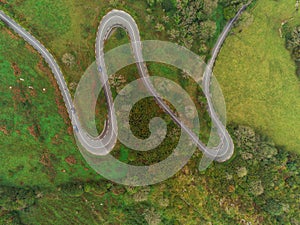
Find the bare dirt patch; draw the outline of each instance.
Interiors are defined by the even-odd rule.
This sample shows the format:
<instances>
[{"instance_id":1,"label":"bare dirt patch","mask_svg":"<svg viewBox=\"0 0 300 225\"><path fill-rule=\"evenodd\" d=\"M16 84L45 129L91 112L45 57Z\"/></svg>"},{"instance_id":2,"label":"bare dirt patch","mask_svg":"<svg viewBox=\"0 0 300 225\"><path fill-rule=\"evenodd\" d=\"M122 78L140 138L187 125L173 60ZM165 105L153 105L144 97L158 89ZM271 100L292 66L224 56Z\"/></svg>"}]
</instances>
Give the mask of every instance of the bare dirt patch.
<instances>
[{"instance_id":1,"label":"bare dirt patch","mask_svg":"<svg viewBox=\"0 0 300 225\"><path fill-rule=\"evenodd\" d=\"M15 62L14 61L11 65L12 68L14 72L15 77L16 76L20 76L21 74L21 70Z\"/></svg>"},{"instance_id":2,"label":"bare dirt patch","mask_svg":"<svg viewBox=\"0 0 300 225\"><path fill-rule=\"evenodd\" d=\"M52 167L52 163L51 162L49 153L45 152L46 153L43 153L40 159L40 164L41 162L44 166L52 168L50 167Z\"/></svg>"},{"instance_id":3,"label":"bare dirt patch","mask_svg":"<svg viewBox=\"0 0 300 225\"><path fill-rule=\"evenodd\" d=\"M27 98L23 96L22 95L21 89L19 88L14 88L13 91L14 96L13 97L15 105L15 110L17 106L16 104L19 102L24 103L25 103Z\"/></svg>"},{"instance_id":4,"label":"bare dirt patch","mask_svg":"<svg viewBox=\"0 0 300 225\"><path fill-rule=\"evenodd\" d=\"M17 40L15 39L19 39L19 36L18 36L14 33L8 28L5 28L5 32L7 32L11 38Z\"/></svg>"},{"instance_id":5,"label":"bare dirt patch","mask_svg":"<svg viewBox=\"0 0 300 225\"><path fill-rule=\"evenodd\" d=\"M35 54L37 53L35 49L30 45L26 42L25 47L27 49L32 53Z\"/></svg>"},{"instance_id":6,"label":"bare dirt patch","mask_svg":"<svg viewBox=\"0 0 300 225\"><path fill-rule=\"evenodd\" d=\"M77 163L77 162L74 156L71 155L69 156L64 160L70 165L73 165Z\"/></svg>"},{"instance_id":7,"label":"bare dirt patch","mask_svg":"<svg viewBox=\"0 0 300 225\"><path fill-rule=\"evenodd\" d=\"M63 143L61 139L59 137L61 136L58 134L56 134L52 139L51 143L55 145L58 145Z\"/></svg>"},{"instance_id":8,"label":"bare dirt patch","mask_svg":"<svg viewBox=\"0 0 300 225\"><path fill-rule=\"evenodd\" d=\"M4 133L6 135L8 135L8 132L6 127L4 126L2 127L0 127L0 131Z\"/></svg>"},{"instance_id":9,"label":"bare dirt patch","mask_svg":"<svg viewBox=\"0 0 300 225\"><path fill-rule=\"evenodd\" d=\"M30 91L29 92L32 97L37 97L37 93L35 89L30 89Z\"/></svg>"},{"instance_id":10,"label":"bare dirt patch","mask_svg":"<svg viewBox=\"0 0 300 225\"><path fill-rule=\"evenodd\" d=\"M53 165L51 158L55 157L54 156L53 154L50 154L46 149L41 156L40 160L38 161L45 166L45 170L44 170L45 172L48 176L51 182L54 182L54 180L56 176L56 172Z\"/></svg>"},{"instance_id":11,"label":"bare dirt patch","mask_svg":"<svg viewBox=\"0 0 300 225\"><path fill-rule=\"evenodd\" d=\"M36 139L38 139L39 133L40 128L39 125L35 126L36 125L31 125L33 126L28 127L28 130L30 134L31 135Z\"/></svg>"}]
</instances>

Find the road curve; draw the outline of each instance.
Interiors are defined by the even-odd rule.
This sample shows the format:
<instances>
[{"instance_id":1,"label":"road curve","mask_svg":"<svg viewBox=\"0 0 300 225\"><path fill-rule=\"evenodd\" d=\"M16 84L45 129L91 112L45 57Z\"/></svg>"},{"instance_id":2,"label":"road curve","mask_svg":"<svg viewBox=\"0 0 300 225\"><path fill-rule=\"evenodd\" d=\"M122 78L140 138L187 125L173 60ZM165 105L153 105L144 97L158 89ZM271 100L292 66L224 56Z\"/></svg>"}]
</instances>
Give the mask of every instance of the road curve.
<instances>
[{"instance_id":1,"label":"road curve","mask_svg":"<svg viewBox=\"0 0 300 225\"><path fill-rule=\"evenodd\" d=\"M204 93L208 101L208 108L212 121L217 129L220 137L220 143L217 148L211 149L207 148L192 131L183 124L158 95L152 85L148 78L148 72L143 59L142 52L142 44L140 40L139 30L137 25L133 18L126 12L119 10L113 10L104 16L100 23L97 34L96 45L96 60L100 76L108 106L108 117L101 135L97 137L93 137L84 130L81 125L78 117L70 94L62 73L56 61L49 51L36 39L2 11L0 9L0 19L18 34L38 51L49 65L59 86L61 92L73 127L74 133L81 144L87 151L94 155L107 155L112 151L117 141L118 130L112 95L108 81L106 67L104 59L104 43L109 37L112 30L118 26L126 30L131 40L132 52L135 58L139 73L147 89L154 97L162 109L191 137L198 147L206 156L219 162L227 161L233 155L234 147L232 140L225 127L219 119L214 109L210 95L210 85L212 73L212 69L220 49L234 23L249 4L242 7L231 21L227 24L219 38L212 53L212 56L204 73L203 81Z\"/></svg>"},{"instance_id":2,"label":"road curve","mask_svg":"<svg viewBox=\"0 0 300 225\"><path fill-rule=\"evenodd\" d=\"M202 84L204 93L207 99L209 113L214 124L217 128L219 136L221 140L217 150L218 154L215 159L215 160L219 162L223 162L229 160L233 154L234 150L234 145L232 139L229 134L224 124L220 120L214 109L210 93L210 86L212 74L213 67L222 46L225 40L232 28L234 24L238 19L241 15L251 3L251 0L250 2L242 6L236 14L234 18L233 18L227 23L219 37L212 51L212 55L206 67L203 78Z\"/></svg>"}]
</instances>

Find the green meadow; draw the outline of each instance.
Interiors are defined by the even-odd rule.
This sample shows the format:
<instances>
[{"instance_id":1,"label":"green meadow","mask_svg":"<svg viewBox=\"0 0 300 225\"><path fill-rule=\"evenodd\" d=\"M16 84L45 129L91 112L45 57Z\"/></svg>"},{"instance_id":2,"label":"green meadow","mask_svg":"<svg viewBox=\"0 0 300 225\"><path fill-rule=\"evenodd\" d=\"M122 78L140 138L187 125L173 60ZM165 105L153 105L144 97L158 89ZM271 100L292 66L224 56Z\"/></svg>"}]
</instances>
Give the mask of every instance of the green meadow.
<instances>
[{"instance_id":1,"label":"green meadow","mask_svg":"<svg viewBox=\"0 0 300 225\"><path fill-rule=\"evenodd\" d=\"M299 81L296 76L295 72L296 68L294 63L285 47L285 39L280 37L280 32L281 24L285 21L293 25L300 24L300 13L295 13L294 1L277 1L265 0L257 2L256 6L249 11L250 15L244 16L241 22L232 32L221 51L215 67L214 72L223 90L227 106L227 114L229 123L243 124L251 126L272 138L278 146L283 146L288 150L300 153L300 94Z\"/></svg>"},{"instance_id":2,"label":"green meadow","mask_svg":"<svg viewBox=\"0 0 300 225\"><path fill-rule=\"evenodd\" d=\"M0 159L1 163L0 174L1 183L18 186L33 186L37 185L44 186L51 186L72 180L71 177L78 176L78 168L82 177L95 176L94 172L82 169L87 167L77 149L72 133L72 129L58 88L50 70L39 55L33 53L33 49L29 46L21 39L5 28L0 29L0 72L1 76L0 91L0 102L1 106L0 121L0 137L1 141L0 146L1 150Z\"/></svg>"}]
</instances>

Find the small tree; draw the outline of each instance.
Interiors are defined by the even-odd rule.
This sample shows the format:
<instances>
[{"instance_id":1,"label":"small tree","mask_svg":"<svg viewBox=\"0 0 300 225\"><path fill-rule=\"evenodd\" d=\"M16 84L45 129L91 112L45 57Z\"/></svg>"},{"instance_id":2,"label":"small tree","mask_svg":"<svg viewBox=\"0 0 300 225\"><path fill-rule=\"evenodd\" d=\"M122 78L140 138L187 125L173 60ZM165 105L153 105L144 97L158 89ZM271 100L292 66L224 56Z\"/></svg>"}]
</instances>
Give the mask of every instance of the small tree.
<instances>
[{"instance_id":1,"label":"small tree","mask_svg":"<svg viewBox=\"0 0 300 225\"><path fill-rule=\"evenodd\" d=\"M259 181L255 181L250 184L250 190L253 195L258 196L262 194L263 194L264 190L264 189L260 180Z\"/></svg>"},{"instance_id":2,"label":"small tree","mask_svg":"<svg viewBox=\"0 0 300 225\"><path fill-rule=\"evenodd\" d=\"M284 212L283 209L283 205L279 202L273 199L269 199L266 203L264 207L264 210L271 214L273 216L279 216Z\"/></svg>"},{"instance_id":3,"label":"small tree","mask_svg":"<svg viewBox=\"0 0 300 225\"><path fill-rule=\"evenodd\" d=\"M113 6L114 7L116 7L118 5L119 1L120 0L109 0L109 4Z\"/></svg>"},{"instance_id":4,"label":"small tree","mask_svg":"<svg viewBox=\"0 0 300 225\"><path fill-rule=\"evenodd\" d=\"M295 47L292 52L293 59L296 61L300 61L300 45L296 47Z\"/></svg>"},{"instance_id":5,"label":"small tree","mask_svg":"<svg viewBox=\"0 0 300 225\"><path fill-rule=\"evenodd\" d=\"M153 208L146 210L147 211L143 214L145 215L145 219L149 225L157 225L161 223L161 220L159 214L156 213L154 208Z\"/></svg>"},{"instance_id":6,"label":"small tree","mask_svg":"<svg viewBox=\"0 0 300 225\"><path fill-rule=\"evenodd\" d=\"M75 57L70 53L65 53L62 58L62 62L69 67L72 67L75 63Z\"/></svg>"},{"instance_id":7,"label":"small tree","mask_svg":"<svg viewBox=\"0 0 300 225\"><path fill-rule=\"evenodd\" d=\"M147 0L147 3L150 7L154 7L156 3L156 1L154 0Z\"/></svg>"},{"instance_id":8,"label":"small tree","mask_svg":"<svg viewBox=\"0 0 300 225\"><path fill-rule=\"evenodd\" d=\"M240 167L239 169L238 167L237 173L238 177L242 178L242 177L246 176L248 172L246 168L247 167Z\"/></svg>"},{"instance_id":9,"label":"small tree","mask_svg":"<svg viewBox=\"0 0 300 225\"><path fill-rule=\"evenodd\" d=\"M161 32L165 30L165 26L164 28L163 24L159 23L157 23L155 27L156 31Z\"/></svg>"},{"instance_id":10,"label":"small tree","mask_svg":"<svg viewBox=\"0 0 300 225\"><path fill-rule=\"evenodd\" d=\"M164 8L166 12L174 12L176 9L175 5L172 0L163 0L162 3L163 10Z\"/></svg>"},{"instance_id":11,"label":"small tree","mask_svg":"<svg viewBox=\"0 0 300 225\"><path fill-rule=\"evenodd\" d=\"M200 27L201 25L201 37L205 40L209 39L213 37L216 31L217 27L215 22L210 20L208 20L204 22L201 22Z\"/></svg>"},{"instance_id":12,"label":"small tree","mask_svg":"<svg viewBox=\"0 0 300 225\"><path fill-rule=\"evenodd\" d=\"M125 31L124 31L121 29L117 29L116 33L116 37L119 41L120 40L124 38L126 34Z\"/></svg>"}]
</instances>

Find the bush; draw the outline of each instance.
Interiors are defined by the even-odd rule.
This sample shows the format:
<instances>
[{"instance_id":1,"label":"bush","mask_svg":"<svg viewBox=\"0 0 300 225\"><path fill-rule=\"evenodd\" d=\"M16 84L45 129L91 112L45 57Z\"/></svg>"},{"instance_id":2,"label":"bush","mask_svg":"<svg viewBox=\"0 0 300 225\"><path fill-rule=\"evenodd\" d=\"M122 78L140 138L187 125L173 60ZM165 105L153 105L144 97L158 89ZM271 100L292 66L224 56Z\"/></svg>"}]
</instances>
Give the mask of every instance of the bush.
<instances>
[{"instance_id":1,"label":"bush","mask_svg":"<svg viewBox=\"0 0 300 225\"><path fill-rule=\"evenodd\" d=\"M255 181L250 184L250 190L253 195L258 196L262 194L263 194L264 190L264 189L260 180L256 181Z\"/></svg>"},{"instance_id":2,"label":"bush","mask_svg":"<svg viewBox=\"0 0 300 225\"><path fill-rule=\"evenodd\" d=\"M283 207L281 203L273 199L269 199L265 205L264 208L264 210L268 212L273 216L278 216L282 214L283 212Z\"/></svg>"},{"instance_id":3,"label":"bush","mask_svg":"<svg viewBox=\"0 0 300 225\"><path fill-rule=\"evenodd\" d=\"M236 9L230 6L225 8L224 9L224 17L226 20L230 20L231 19L235 16L236 12Z\"/></svg>"},{"instance_id":4,"label":"bush","mask_svg":"<svg viewBox=\"0 0 300 225\"><path fill-rule=\"evenodd\" d=\"M35 203L35 199L36 195L34 190L32 189L26 189L11 187L1 186L0 189L1 196L0 199L0 204L2 209L4 210L13 211L22 210L31 206Z\"/></svg>"},{"instance_id":5,"label":"bush","mask_svg":"<svg viewBox=\"0 0 300 225\"><path fill-rule=\"evenodd\" d=\"M248 172L247 171L246 167L240 167L239 169L238 167L237 173L238 177L242 178L242 177L246 176Z\"/></svg>"},{"instance_id":6,"label":"bush","mask_svg":"<svg viewBox=\"0 0 300 225\"><path fill-rule=\"evenodd\" d=\"M126 36L126 32L120 29L117 29L116 34L116 36L117 40L121 40Z\"/></svg>"},{"instance_id":7,"label":"bush","mask_svg":"<svg viewBox=\"0 0 300 225\"><path fill-rule=\"evenodd\" d=\"M154 7L156 4L156 0L147 0L147 4L151 7Z\"/></svg>"},{"instance_id":8,"label":"bush","mask_svg":"<svg viewBox=\"0 0 300 225\"><path fill-rule=\"evenodd\" d=\"M295 47L292 52L292 56L295 61L300 61L300 45L296 47Z\"/></svg>"},{"instance_id":9,"label":"bush","mask_svg":"<svg viewBox=\"0 0 300 225\"><path fill-rule=\"evenodd\" d=\"M296 62L296 68L297 66L296 70L296 74L299 79L300 79L300 62Z\"/></svg>"},{"instance_id":10,"label":"bush","mask_svg":"<svg viewBox=\"0 0 300 225\"><path fill-rule=\"evenodd\" d=\"M162 5L163 9L167 12L172 12L176 10L175 3L171 0L163 0Z\"/></svg>"},{"instance_id":11,"label":"bush","mask_svg":"<svg viewBox=\"0 0 300 225\"><path fill-rule=\"evenodd\" d=\"M299 79L300 77L300 26L296 26L295 28L291 28L288 24L285 24L283 27L283 34L285 38L286 46L286 47L291 53L291 55L296 64L296 74Z\"/></svg>"},{"instance_id":12,"label":"bush","mask_svg":"<svg viewBox=\"0 0 300 225\"><path fill-rule=\"evenodd\" d=\"M21 224L21 222L19 216L17 212L3 212L0 217L0 224Z\"/></svg>"}]
</instances>

